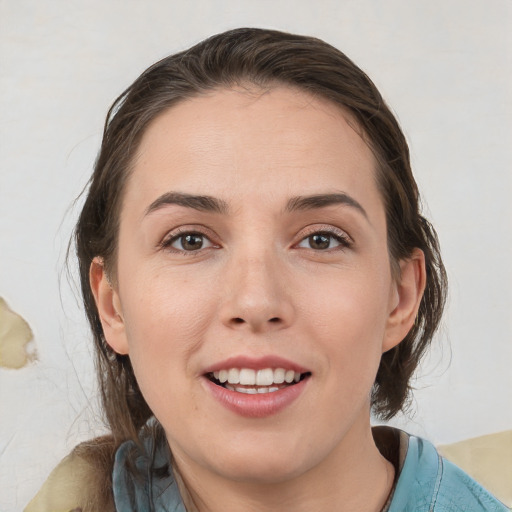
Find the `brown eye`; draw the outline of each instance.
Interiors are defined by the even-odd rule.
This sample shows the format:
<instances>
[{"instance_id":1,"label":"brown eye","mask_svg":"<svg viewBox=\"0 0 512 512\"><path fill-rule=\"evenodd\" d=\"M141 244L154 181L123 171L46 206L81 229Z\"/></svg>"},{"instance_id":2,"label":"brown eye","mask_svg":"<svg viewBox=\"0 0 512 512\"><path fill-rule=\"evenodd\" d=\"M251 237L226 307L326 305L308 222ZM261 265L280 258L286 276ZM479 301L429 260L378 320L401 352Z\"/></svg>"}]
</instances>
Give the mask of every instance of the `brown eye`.
<instances>
[{"instance_id":1,"label":"brown eye","mask_svg":"<svg viewBox=\"0 0 512 512\"><path fill-rule=\"evenodd\" d=\"M328 232L316 232L304 238L298 245L298 247L319 251L323 251L331 249L342 248L348 247L350 243L347 237L340 234L336 234Z\"/></svg>"},{"instance_id":2,"label":"brown eye","mask_svg":"<svg viewBox=\"0 0 512 512\"><path fill-rule=\"evenodd\" d=\"M200 233L185 233L177 236L172 239L167 245L172 248L181 251L191 252L192 251L197 251L204 248L213 246L212 245L211 241L204 235Z\"/></svg>"},{"instance_id":3,"label":"brown eye","mask_svg":"<svg viewBox=\"0 0 512 512\"><path fill-rule=\"evenodd\" d=\"M318 250L322 250L327 249L330 247L331 240L331 236L323 234L315 234L308 237L308 241L310 248Z\"/></svg>"}]
</instances>

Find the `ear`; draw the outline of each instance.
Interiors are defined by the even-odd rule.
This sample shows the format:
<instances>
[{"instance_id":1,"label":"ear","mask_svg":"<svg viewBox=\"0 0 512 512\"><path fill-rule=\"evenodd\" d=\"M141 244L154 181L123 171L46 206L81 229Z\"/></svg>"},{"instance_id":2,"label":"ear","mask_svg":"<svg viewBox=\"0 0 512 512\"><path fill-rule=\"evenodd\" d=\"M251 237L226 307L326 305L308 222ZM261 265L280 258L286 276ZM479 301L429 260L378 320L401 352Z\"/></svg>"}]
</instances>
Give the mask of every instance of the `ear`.
<instances>
[{"instance_id":1,"label":"ear","mask_svg":"<svg viewBox=\"0 0 512 512\"><path fill-rule=\"evenodd\" d=\"M93 294L107 344L118 354L127 354L129 353L125 327L119 295L109 280L101 258L95 257L91 264L89 274L90 285Z\"/></svg>"},{"instance_id":2,"label":"ear","mask_svg":"<svg viewBox=\"0 0 512 512\"><path fill-rule=\"evenodd\" d=\"M382 348L383 353L393 348L401 342L406 336L414 324L424 291L426 282L426 273L424 252L419 249L415 249L410 257L400 261L400 274L397 278L390 296L390 312L388 318L385 335Z\"/></svg>"}]
</instances>

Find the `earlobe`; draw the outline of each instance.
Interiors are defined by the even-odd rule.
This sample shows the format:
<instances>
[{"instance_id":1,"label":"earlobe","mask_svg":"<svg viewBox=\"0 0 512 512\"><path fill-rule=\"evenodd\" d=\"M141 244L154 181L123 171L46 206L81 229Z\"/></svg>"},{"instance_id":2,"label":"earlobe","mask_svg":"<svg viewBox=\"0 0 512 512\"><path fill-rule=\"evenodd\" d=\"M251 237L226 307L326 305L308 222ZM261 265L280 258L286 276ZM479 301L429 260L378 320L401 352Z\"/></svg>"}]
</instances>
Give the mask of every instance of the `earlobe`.
<instances>
[{"instance_id":1,"label":"earlobe","mask_svg":"<svg viewBox=\"0 0 512 512\"><path fill-rule=\"evenodd\" d=\"M128 354L128 346L126 336L125 327L121 304L118 293L110 282L105 269L101 258L95 257L91 264L89 272L89 277L91 289L93 294L105 337L107 342L113 350L119 354Z\"/></svg>"},{"instance_id":2,"label":"earlobe","mask_svg":"<svg viewBox=\"0 0 512 512\"><path fill-rule=\"evenodd\" d=\"M400 261L400 275L390 296L390 312L388 319L385 337L383 343L382 352L386 352L396 346L402 341L413 326L415 321L424 291L426 282L426 273L424 252L416 248L408 259Z\"/></svg>"}]
</instances>

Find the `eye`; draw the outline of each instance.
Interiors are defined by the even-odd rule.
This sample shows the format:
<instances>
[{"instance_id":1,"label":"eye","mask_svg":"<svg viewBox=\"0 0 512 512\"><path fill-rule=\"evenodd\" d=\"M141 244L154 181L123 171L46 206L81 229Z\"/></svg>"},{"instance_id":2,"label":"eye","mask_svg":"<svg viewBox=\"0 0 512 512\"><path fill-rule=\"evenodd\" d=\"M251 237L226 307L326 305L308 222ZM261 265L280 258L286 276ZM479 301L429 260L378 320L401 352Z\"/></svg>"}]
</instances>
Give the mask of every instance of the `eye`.
<instances>
[{"instance_id":1,"label":"eye","mask_svg":"<svg viewBox=\"0 0 512 512\"><path fill-rule=\"evenodd\" d=\"M164 240L163 246L174 250L188 252L192 252L211 247L213 247L213 243L204 234L197 232L185 232L176 235L165 241Z\"/></svg>"},{"instance_id":2,"label":"eye","mask_svg":"<svg viewBox=\"0 0 512 512\"><path fill-rule=\"evenodd\" d=\"M301 240L297 246L303 248L312 249L318 251L325 251L331 249L348 247L350 244L348 237L346 235L336 234L329 232L324 231L313 233Z\"/></svg>"}]
</instances>

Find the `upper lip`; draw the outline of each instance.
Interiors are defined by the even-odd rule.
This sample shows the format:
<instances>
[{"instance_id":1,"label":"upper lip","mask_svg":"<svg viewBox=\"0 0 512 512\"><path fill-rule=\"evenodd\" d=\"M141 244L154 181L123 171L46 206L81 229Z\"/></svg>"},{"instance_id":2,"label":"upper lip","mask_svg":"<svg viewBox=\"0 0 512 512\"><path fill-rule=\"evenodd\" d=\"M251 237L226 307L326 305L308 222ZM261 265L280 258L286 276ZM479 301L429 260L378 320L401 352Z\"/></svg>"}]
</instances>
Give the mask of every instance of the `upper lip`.
<instances>
[{"instance_id":1,"label":"upper lip","mask_svg":"<svg viewBox=\"0 0 512 512\"><path fill-rule=\"evenodd\" d=\"M204 369L204 374L208 374L217 371L233 368L246 368L255 370L259 370L269 368L275 369L280 368L287 370L293 370L301 374L310 371L297 363L282 357L273 355L267 355L265 356L256 357L244 356L234 356L218 362L216 362Z\"/></svg>"}]
</instances>

